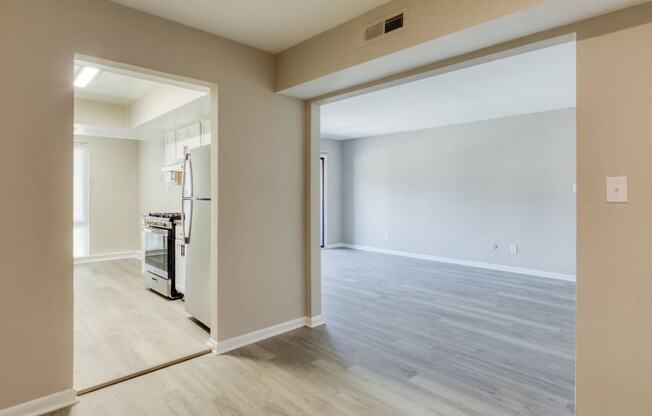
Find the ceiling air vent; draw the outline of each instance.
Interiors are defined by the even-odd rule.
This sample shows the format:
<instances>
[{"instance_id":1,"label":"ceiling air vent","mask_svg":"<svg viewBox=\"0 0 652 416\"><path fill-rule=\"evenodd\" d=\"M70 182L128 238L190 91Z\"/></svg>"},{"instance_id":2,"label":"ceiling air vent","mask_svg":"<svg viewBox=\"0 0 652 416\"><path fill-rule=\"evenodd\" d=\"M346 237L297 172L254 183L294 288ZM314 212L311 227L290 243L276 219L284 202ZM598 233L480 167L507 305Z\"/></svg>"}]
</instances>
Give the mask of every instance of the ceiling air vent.
<instances>
[{"instance_id":1,"label":"ceiling air vent","mask_svg":"<svg viewBox=\"0 0 652 416\"><path fill-rule=\"evenodd\" d=\"M385 36L388 34L404 27L405 19L405 11L398 13L374 22L364 27L363 36L363 43L365 43Z\"/></svg>"},{"instance_id":2,"label":"ceiling air vent","mask_svg":"<svg viewBox=\"0 0 652 416\"><path fill-rule=\"evenodd\" d=\"M401 14L385 20L384 25L384 33L386 34L398 29L402 28L404 24L404 15L402 12Z\"/></svg>"}]
</instances>

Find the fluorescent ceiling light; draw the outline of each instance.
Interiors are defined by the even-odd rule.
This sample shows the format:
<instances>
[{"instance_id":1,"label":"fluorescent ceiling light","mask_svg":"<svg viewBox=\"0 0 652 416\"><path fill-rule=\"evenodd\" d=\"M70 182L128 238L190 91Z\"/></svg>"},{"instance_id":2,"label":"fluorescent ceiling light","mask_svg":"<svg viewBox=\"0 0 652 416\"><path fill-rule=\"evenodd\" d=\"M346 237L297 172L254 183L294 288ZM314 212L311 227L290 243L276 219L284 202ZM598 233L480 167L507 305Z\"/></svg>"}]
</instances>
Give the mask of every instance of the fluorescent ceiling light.
<instances>
[{"instance_id":1,"label":"fluorescent ceiling light","mask_svg":"<svg viewBox=\"0 0 652 416\"><path fill-rule=\"evenodd\" d=\"M99 69L92 67L88 66L81 69L78 73L76 77L74 82L74 86L82 88L86 87L89 83L98 73Z\"/></svg>"}]
</instances>

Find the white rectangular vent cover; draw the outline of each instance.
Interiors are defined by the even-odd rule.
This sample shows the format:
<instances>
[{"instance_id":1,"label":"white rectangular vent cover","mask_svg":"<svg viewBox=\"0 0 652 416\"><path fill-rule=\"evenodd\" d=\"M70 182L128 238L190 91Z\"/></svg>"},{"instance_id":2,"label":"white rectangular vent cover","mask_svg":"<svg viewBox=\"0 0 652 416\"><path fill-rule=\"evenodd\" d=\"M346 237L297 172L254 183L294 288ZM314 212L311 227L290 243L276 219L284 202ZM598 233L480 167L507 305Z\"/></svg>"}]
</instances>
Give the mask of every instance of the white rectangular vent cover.
<instances>
[{"instance_id":1,"label":"white rectangular vent cover","mask_svg":"<svg viewBox=\"0 0 652 416\"><path fill-rule=\"evenodd\" d=\"M393 13L390 15L384 18L369 24L364 27L363 34L363 44L386 36L391 33L404 28L405 22L405 10Z\"/></svg>"}]
</instances>

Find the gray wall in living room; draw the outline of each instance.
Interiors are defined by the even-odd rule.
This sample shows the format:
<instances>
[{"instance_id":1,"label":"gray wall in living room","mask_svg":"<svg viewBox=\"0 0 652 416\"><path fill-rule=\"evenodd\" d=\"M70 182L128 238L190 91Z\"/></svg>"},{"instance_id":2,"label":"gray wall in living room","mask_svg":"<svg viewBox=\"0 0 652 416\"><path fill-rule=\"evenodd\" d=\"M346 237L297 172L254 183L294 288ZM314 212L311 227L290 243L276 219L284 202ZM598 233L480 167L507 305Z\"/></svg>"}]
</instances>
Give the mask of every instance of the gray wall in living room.
<instances>
[{"instance_id":1,"label":"gray wall in living room","mask_svg":"<svg viewBox=\"0 0 652 416\"><path fill-rule=\"evenodd\" d=\"M575 275L576 249L576 133L575 108L547 112L342 142L342 243L441 257ZM511 253L511 244L518 244L518 253Z\"/></svg>"}]
</instances>

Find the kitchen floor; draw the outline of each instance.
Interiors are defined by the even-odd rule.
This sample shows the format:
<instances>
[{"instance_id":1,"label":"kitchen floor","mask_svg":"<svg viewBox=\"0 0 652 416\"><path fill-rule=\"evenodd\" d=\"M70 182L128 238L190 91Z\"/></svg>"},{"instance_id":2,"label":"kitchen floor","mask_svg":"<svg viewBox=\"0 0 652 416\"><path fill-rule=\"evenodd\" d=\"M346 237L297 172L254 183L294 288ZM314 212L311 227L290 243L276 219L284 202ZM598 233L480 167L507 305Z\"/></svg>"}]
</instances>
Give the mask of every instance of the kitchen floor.
<instances>
[{"instance_id":1,"label":"kitchen floor","mask_svg":"<svg viewBox=\"0 0 652 416\"><path fill-rule=\"evenodd\" d=\"M405 415L490 416L572 416L574 412L574 381L575 283L346 249L322 250L323 314L326 325L313 329L303 328L218 356L210 354L82 396L79 404L55 415L216 415L297 415L386 416Z\"/></svg>"},{"instance_id":2,"label":"kitchen floor","mask_svg":"<svg viewBox=\"0 0 652 416\"><path fill-rule=\"evenodd\" d=\"M134 259L118 260L74 265L75 312L74 333L74 386L79 391L208 349L206 343L209 337L208 331L196 322L185 312L183 301L179 300L174 301L168 300L145 288L140 260Z\"/></svg>"}]
</instances>

